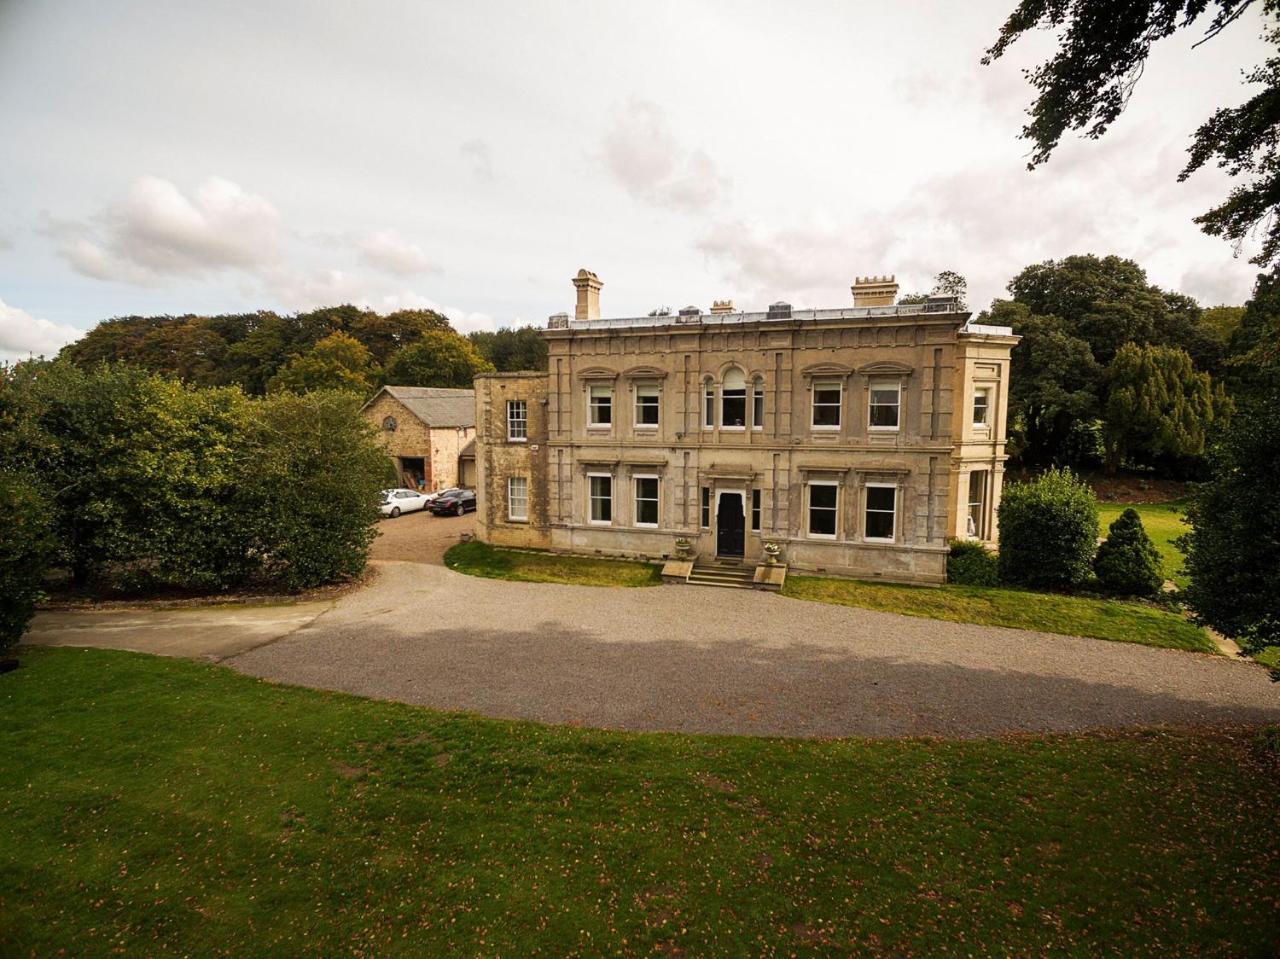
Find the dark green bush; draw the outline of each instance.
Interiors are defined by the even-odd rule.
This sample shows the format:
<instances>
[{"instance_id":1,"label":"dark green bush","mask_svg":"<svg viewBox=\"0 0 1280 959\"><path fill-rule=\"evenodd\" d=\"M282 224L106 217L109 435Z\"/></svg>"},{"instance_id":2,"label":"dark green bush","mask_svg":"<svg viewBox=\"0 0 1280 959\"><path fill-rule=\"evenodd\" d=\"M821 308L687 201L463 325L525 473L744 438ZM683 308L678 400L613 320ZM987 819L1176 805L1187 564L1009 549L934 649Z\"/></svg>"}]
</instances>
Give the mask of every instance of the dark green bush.
<instances>
[{"instance_id":1,"label":"dark green bush","mask_svg":"<svg viewBox=\"0 0 1280 959\"><path fill-rule=\"evenodd\" d=\"M1090 488L1069 470L1050 469L1032 481L1006 485L999 509L999 574L1003 582L1039 589L1073 589L1090 576L1099 530L1096 498Z\"/></svg>"},{"instance_id":2,"label":"dark green bush","mask_svg":"<svg viewBox=\"0 0 1280 959\"><path fill-rule=\"evenodd\" d=\"M34 614L35 605L42 596L41 586L46 569L56 544L50 526L48 506L33 483L12 474L0 473L0 652L4 652L20 639Z\"/></svg>"},{"instance_id":3,"label":"dark green bush","mask_svg":"<svg viewBox=\"0 0 1280 959\"><path fill-rule=\"evenodd\" d=\"M998 558L980 542L971 540L956 540L952 542L947 564L947 577L949 582L961 585L992 587L998 585L999 577Z\"/></svg>"},{"instance_id":4,"label":"dark green bush","mask_svg":"<svg viewBox=\"0 0 1280 959\"><path fill-rule=\"evenodd\" d=\"M1159 553L1145 531L1139 513L1128 507L1110 526L1108 538L1099 546L1094 562L1094 568L1101 585L1109 592L1123 595L1154 596L1160 589L1164 580Z\"/></svg>"}]
</instances>

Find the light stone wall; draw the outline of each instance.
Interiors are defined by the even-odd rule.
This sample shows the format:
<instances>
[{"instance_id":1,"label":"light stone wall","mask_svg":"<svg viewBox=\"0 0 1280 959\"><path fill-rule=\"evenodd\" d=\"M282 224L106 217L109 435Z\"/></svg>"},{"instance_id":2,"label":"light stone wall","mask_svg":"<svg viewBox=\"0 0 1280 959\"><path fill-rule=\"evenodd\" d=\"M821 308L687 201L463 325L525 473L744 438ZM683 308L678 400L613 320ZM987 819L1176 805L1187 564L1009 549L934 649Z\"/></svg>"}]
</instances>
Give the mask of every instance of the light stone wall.
<instances>
[{"instance_id":1,"label":"light stone wall","mask_svg":"<svg viewBox=\"0 0 1280 959\"><path fill-rule=\"evenodd\" d=\"M495 373L476 376L475 384L479 437L476 445L477 535L481 540L510 546L548 548L552 545L548 525L546 451L547 426L546 411L547 376L535 373ZM526 521L509 518L507 478L520 475L528 480L528 508ZM527 438L522 442L509 440L507 425L507 401L524 400L527 412Z\"/></svg>"},{"instance_id":2,"label":"light stone wall","mask_svg":"<svg viewBox=\"0 0 1280 959\"><path fill-rule=\"evenodd\" d=\"M556 550L657 559L673 555L677 537L690 537L700 558L716 555L715 504L725 493L742 495L745 517L744 560L760 560L765 542L777 542L790 568L911 582L942 582L949 540L965 533L968 473L989 468L992 488L986 504L988 539L994 539L1005 436L1009 352L1016 338L959 333L966 315L953 312L805 322L769 321L715 326L696 322L638 329L548 329L549 365L547 373L479 378L477 384L480 430L477 459L482 477L481 511L489 518L482 535L493 542L548 546ZM538 449L511 450L497 412L502 396L520 392L545 397L544 437L533 443ZM893 484L898 490L893 542L867 542L864 535L866 489L869 483ZM838 487L838 527L835 539L814 538L806 526L810 482L834 482ZM877 380L902 385L898 431L872 431L868 424L870 386ZM720 383L735 366L747 381L747 425L736 430L719 423ZM531 477L531 523L514 529L505 521L504 472L525 469ZM811 427L813 384L841 384L841 424L836 431ZM613 518L608 525L593 524L588 517L588 475L601 472L614 477ZM635 526L634 479L647 474L659 477L659 527ZM607 430L588 424L588 400L592 386L613 390L613 423ZM651 429L636 424L636 392L642 385L659 387L660 423ZM971 410L975 383L993 389L992 425L984 432L973 428ZM703 423L704 389L712 387L718 421L708 430ZM757 428L751 417L756 383L764 394L764 415ZM701 525L701 489L710 491L710 526ZM755 490L760 496L760 529L752 530L751 503ZM538 519L532 513L536 487Z\"/></svg>"}]
</instances>

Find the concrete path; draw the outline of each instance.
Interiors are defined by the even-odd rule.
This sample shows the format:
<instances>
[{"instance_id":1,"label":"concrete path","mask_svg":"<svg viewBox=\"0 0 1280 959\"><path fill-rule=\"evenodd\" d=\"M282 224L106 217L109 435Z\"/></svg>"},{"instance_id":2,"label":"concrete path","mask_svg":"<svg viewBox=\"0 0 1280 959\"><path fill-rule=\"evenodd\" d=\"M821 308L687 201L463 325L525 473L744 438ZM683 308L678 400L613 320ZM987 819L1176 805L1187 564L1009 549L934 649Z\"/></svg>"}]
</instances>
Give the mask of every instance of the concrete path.
<instances>
[{"instance_id":1,"label":"concrete path","mask_svg":"<svg viewBox=\"0 0 1280 959\"><path fill-rule=\"evenodd\" d=\"M1257 665L1224 657L1022 631L942 622L788 599L767 593L683 586L617 590L475 579L432 565L382 562L374 586L340 599L332 611L280 640L228 660L235 669L269 679L494 716L612 728L799 736L973 736L1171 723L1280 722L1280 687Z\"/></svg>"},{"instance_id":2,"label":"concrete path","mask_svg":"<svg viewBox=\"0 0 1280 959\"><path fill-rule=\"evenodd\" d=\"M148 609L85 611L51 611L38 613L23 641L32 644L120 649L170 656L223 660L279 639L308 624L333 607L332 601L292 604L223 606L153 610Z\"/></svg>"}]
</instances>

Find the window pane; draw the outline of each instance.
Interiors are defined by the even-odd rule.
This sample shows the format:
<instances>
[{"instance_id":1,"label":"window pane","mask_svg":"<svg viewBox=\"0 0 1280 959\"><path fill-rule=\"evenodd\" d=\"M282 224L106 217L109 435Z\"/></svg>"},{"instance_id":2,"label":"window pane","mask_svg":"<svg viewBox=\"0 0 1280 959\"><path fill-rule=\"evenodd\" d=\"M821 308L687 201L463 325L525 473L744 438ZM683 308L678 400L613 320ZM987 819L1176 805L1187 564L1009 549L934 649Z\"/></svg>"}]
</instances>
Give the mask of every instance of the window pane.
<instances>
[{"instance_id":1,"label":"window pane","mask_svg":"<svg viewBox=\"0 0 1280 959\"><path fill-rule=\"evenodd\" d=\"M817 535L836 535L836 519L837 487L830 485L810 485L809 490L810 507L809 512L809 533Z\"/></svg>"},{"instance_id":2,"label":"window pane","mask_svg":"<svg viewBox=\"0 0 1280 959\"><path fill-rule=\"evenodd\" d=\"M508 506L509 518L522 520L527 518L527 479L523 477L508 477Z\"/></svg>"},{"instance_id":3,"label":"window pane","mask_svg":"<svg viewBox=\"0 0 1280 959\"><path fill-rule=\"evenodd\" d=\"M513 439L527 438L527 408L525 400L507 402L508 436Z\"/></svg>"},{"instance_id":4,"label":"window pane","mask_svg":"<svg viewBox=\"0 0 1280 959\"><path fill-rule=\"evenodd\" d=\"M744 427L746 415L746 390L727 390L723 390L721 427Z\"/></svg>"},{"instance_id":5,"label":"window pane","mask_svg":"<svg viewBox=\"0 0 1280 959\"><path fill-rule=\"evenodd\" d=\"M763 390L760 386L756 386L753 395L752 426L757 429L762 429L764 421L764 394Z\"/></svg>"},{"instance_id":6,"label":"window pane","mask_svg":"<svg viewBox=\"0 0 1280 959\"><path fill-rule=\"evenodd\" d=\"M636 522L640 524L658 525L658 481L656 477L640 477L635 479L635 500Z\"/></svg>"},{"instance_id":7,"label":"window pane","mask_svg":"<svg viewBox=\"0 0 1280 959\"><path fill-rule=\"evenodd\" d=\"M761 491L758 489L752 489L752 518L751 527L753 531L759 531L761 527Z\"/></svg>"},{"instance_id":8,"label":"window pane","mask_svg":"<svg viewBox=\"0 0 1280 959\"><path fill-rule=\"evenodd\" d=\"M870 391L869 425L874 427L895 428L899 426L899 390L896 386L892 387L873 387Z\"/></svg>"},{"instance_id":9,"label":"window pane","mask_svg":"<svg viewBox=\"0 0 1280 959\"><path fill-rule=\"evenodd\" d=\"M612 478L607 476L591 476L590 481L591 520L597 522L610 522L612 518Z\"/></svg>"},{"instance_id":10,"label":"window pane","mask_svg":"<svg viewBox=\"0 0 1280 959\"><path fill-rule=\"evenodd\" d=\"M840 413L842 391L838 385L828 384L816 384L813 390L813 408L812 425L816 427L839 427L841 422Z\"/></svg>"},{"instance_id":11,"label":"window pane","mask_svg":"<svg viewBox=\"0 0 1280 959\"><path fill-rule=\"evenodd\" d=\"M988 409L989 395L987 390L979 390L975 395L974 400L973 421L975 425L985 425L988 421Z\"/></svg>"},{"instance_id":12,"label":"window pane","mask_svg":"<svg viewBox=\"0 0 1280 959\"><path fill-rule=\"evenodd\" d=\"M709 388L705 390L704 399L704 426L709 428L714 426L714 390Z\"/></svg>"},{"instance_id":13,"label":"window pane","mask_svg":"<svg viewBox=\"0 0 1280 959\"><path fill-rule=\"evenodd\" d=\"M612 389L607 387L592 387L590 394L590 424L595 425L611 425L612 419Z\"/></svg>"},{"instance_id":14,"label":"window pane","mask_svg":"<svg viewBox=\"0 0 1280 959\"><path fill-rule=\"evenodd\" d=\"M896 487L866 487L866 504L865 537L872 539L892 539L894 535L896 496Z\"/></svg>"},{"instance_id":15,"label":"window pane","mask_svg":"<svg viewBox=\"0 0 1280 959\"><path fill-rule=\"evenodd\" d=\"M709 528L710 524L710 489L707 487L701 487L700 524L702 528Z\"/></svg>"},{"instance_id":16,"label":"window pane","mask_svg":"<svg viewBox=\"0 0 1280 959\"><path fill-rule=\"evenodd\" d=\"M659 399L658 390L653 387L644 387L637 390L636 401L636 425L651 426L659 425Z\"/></svg>"}]
</instances>

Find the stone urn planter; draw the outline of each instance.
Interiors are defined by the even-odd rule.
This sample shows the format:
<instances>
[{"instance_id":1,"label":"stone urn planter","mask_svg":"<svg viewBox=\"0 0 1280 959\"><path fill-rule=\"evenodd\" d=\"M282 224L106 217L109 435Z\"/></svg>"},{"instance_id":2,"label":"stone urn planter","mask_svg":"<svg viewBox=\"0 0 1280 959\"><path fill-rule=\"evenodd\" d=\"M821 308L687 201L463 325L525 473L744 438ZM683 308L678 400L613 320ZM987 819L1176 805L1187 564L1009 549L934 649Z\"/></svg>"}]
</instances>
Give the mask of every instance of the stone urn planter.
<instances>
[{"instance_id":1,"label":"stone urn planter","mask_svg":"<svg viewBox=\"0 0 1280 959\"><path fill-rule=\"evenodd\" d=\"M674 546L675 556L680 559L689 559L693 554L693 543L688 537L678 537L675 541Z\"/></svg>"},{"instance_id":2,"label":"stone urn planter","mask_svg":"<svg viewBox=\"0 0 1280 959\"><path fill-rule=\"evenodd\" d=\"M780 544L775 542L766 542L762 548L765 563L768 565L777 565L780 561L782 553L782 548Z\"/></svg>"}]
</instances>

